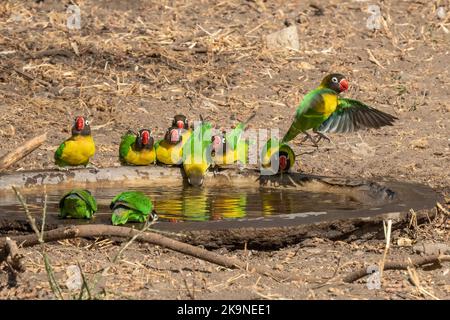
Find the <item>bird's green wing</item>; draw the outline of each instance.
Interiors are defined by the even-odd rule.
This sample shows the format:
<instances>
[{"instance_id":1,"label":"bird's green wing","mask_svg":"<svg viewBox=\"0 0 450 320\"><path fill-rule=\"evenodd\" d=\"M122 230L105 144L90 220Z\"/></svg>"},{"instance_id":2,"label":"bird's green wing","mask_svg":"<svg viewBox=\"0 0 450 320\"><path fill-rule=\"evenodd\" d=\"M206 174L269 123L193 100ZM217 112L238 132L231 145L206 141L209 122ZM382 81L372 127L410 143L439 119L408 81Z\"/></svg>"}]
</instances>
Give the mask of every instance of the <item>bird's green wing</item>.
<instances>
[{"instance_id":1,"label":"bird's green wing","mask_svg":"<svg viewBox=\"0 0 450 320\"><path fill-rule=\"evenodd\" d=\"M65 149L65 142L63 142L63 144L62 142L56 151L54 157L56 161L61 160L62 155L63 153L64 147Z\"/></svg>"},{"instance_id":2,"label":"bird's green wing","mask_svg":"<svg viewBox=\"0 0 450 320\"><path fill-rule=\"evenodd\" d=\"M299 133L304 132L310 129L318 127L326 118L322 112L316 111L321 109L325 102L324 95L336 95L336 93L332 90L324 88L315 89L306 94L297 109L295 115L294 120L285 136L283 137L282 142L288 142L294 139Z\"/></svg>"},{"instance_id":3,"label":"bird's green wing","mask_svg":"<svg viewBox=\"0 0 450 320\"><path fill-rule=\"evenodd\" d=\"M235 150L237 147L242 135L245 130L248 123L255 117L256 113L253 113L248 119L243 122L239 123L236 127L225 135L225 137L227 145L229 145L232 150Z\"/></svg>"},{"instance_id":4,"label":"bird's green wing","mask_svg":"<svg viewBox=\"0 0 450 320\"><path fill-rule=\"evenodd\" d=\"M75 189L70 192L73 194L74 194L78 195L81 199L85 201L88 206L90 207L93 212L96 212L97 210L97 204L95 199L92 195L90 191L83 189Z\"/></svg>"},{"instance_id":5,"label":"bird's green wing","mask_svg":"<svg viewBox=\"0 0 450 320\"><path fill-rule=\"evenodd\" d=\"M144 193L136 191L127 191L121 193L115 197L112 201L110 205L110 209L112 210L120 205L139 211L145 214L152 212L153 205L151 201Z\"/></svg>"},{"instance_id":6,"label":"bird's green wing","mask_svg":"<svg viewBox=\"0 0 450 320\"><path fill-rule=\"evenodd\" d=\"M379 128L387 125L392 126L394 121L398 119L398 118L382 111L376 109L356 100L350 99L338 98L338 105L336 111L325 121L321 125L318 130L319 132L341 133L345 133L357 131L357 130L367 128Z\"/></svg>"},{"instance_id":7,"label":"bird's green wing","mask_svg":"<svg viewBox=\"0 0 450 320\"><path fill-rule=\"evenodd\" d=\"M136 139L136 135L129 131L128 133L123 136L122 136L120 145L119 150L119 156L122 161L125 158L129 151L130 147L134 144Z\"/></svg>"},{"instance_id":8,"label":"bird's green wing","mask_svg":"<svg viewBox=\"0 0 450 320\"><path fill-rule=\"evenodd\" d=\"M241 136L244 131L245 125L244 123L239 123L235 128L227 133L226 133L225 137L227 145L229 145L230 149L234 151L237 146L238 142L239 141Z\"/></svg>"}]
</instances>

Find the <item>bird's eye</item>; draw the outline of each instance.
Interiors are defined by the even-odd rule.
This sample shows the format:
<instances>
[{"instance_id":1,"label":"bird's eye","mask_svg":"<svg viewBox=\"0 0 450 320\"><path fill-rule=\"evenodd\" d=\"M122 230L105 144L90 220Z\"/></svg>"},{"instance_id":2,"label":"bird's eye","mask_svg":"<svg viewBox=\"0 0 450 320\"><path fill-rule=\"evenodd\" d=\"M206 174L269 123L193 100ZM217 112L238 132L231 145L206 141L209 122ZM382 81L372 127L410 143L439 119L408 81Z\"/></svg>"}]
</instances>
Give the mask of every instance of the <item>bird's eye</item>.
<instances>
[{"instance_id":1,"label":"bird's eye","mask_svg":"<svg viewBox=\"0 0 450 320\"><path fill-rule=\"evenodd\" d=\"M337 83L338 83L338 79L335 77L333 77L332 80L332 82Z\"/></svg>"},{"instance_id":2,"label":"bird's eye","mask_svg":"<svg viewBox=\"0 0 450 320\"><path fill-rule=\"evenodd\" d=\"M226 140L225 138L222 138L222 143L225 144Z\"/></svg>"},{"instance_id":3,"label":"bird's eye","mask_svg":"<svg viewBox=\"0 0 450 320\"><path fill-rule=\"evenodd\" d=\"M85 124L88 125L90 124L90 121L89 120L85 120Z\"/></svg>"}]
</instances>

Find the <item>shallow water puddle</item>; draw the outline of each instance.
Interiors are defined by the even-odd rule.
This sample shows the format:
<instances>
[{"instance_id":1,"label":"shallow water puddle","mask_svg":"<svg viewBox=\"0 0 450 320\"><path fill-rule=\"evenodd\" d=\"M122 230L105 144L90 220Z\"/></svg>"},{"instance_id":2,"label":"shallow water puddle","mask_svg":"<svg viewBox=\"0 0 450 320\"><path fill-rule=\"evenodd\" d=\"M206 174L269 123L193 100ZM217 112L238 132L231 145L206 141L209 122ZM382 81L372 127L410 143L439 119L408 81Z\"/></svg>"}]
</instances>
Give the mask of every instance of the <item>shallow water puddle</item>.
<instances>
[{"instance_id":1,"label":"shallow water puddle","mask_svg":"<svg viewBox=\"0 0 450 320\"><path fill-rule=\"evenodd\" d=\"M162 187L144 188L132 188L141 191L148 195L152 200L161 221L201 221L250 218L255 218L294 214L295 215L313 212L322 212L330 210L343 210L347 211L369 209L369 205L357 201L352 197L345 194L308 192L291 189L235 188L226 187L202 188ZM90 189L98 203L99 209L97 216L105 220L110 213L109 204L113 197L124 189L116 188L105 188L103 189ZM24 209L12 193L0 195L0 218L14 219L14 215L24 215ZM59 189L48 191L47 210L48 215L54 217L58 216L58 201L69 189ZM44 199L43 194L23 194L30 211L34 214L41 215Z\"/></svg>"}]
</instances>

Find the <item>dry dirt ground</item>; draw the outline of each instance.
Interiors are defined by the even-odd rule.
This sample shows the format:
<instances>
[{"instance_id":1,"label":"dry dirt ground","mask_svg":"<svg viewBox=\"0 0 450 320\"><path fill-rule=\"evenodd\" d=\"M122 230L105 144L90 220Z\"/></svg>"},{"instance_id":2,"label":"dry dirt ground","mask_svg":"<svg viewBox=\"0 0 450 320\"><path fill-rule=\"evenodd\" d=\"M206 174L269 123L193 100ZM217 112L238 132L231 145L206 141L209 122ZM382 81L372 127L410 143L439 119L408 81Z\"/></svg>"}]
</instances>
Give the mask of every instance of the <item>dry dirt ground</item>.
<instances>
[{"instance_id":1,"label":"dry dirt ground","mask_svg":"<svg viewBox=\"0 0 450 320\"><path fill-rule=\"evenodd\" d=\"M46 0L38 4L33 1L1 1L0 6L0 156L40 133L48 130L49 138L45 144L10 170L53 168L53 153L60 142L68 136L73 118L82 113L92 119L97 151L94 162L98 167L118 165L117 148L121 134L130 128L150 127L159 138L175 113L184 113L193 121L202 115L219 127L227 128L256 112L251 128L278 128L284 133L290 124L296 106L306 92L315 87L326 73L335 72L347 74L351 88L345 96L356 98L399 118L396 126L344 135L331 135L332 143L323 142L317 152L309 145L295 146L300 156L298 169L308 173L367 178L381 177L428 184L444 195L450 193L450 67L450 5L448 1L386 1L379 4L383 18L381 30L371 31L366 28L368 1L201 1L77 1L81 9L81 30L69 31L65 25L67 16L64 2ZM384 245L383 240L342 242L313 239L307 242L273 252L233 251L225 254L299 274L305 281L280 284L268 278L242 272L225 270L206 263L146 245L133 244L121 260L108 271L105 286L106 298L351 298L449 298L449 263L433 270L417 270L425 293L412 284L406 271L386 271L382 290L368 290L364 282L350 285L339 282L339 276L355 268L380 259ZM80 261L89 278L117 252L118 246L104 242L72 241L48 246L50 258L62 283L66 266ZM27 271L15 281L5 266L0 275L0 298L52 298L39 249L24 249ZM299 51L268 50L263 37L288 25L297 25L300 43ZM447 226L434 223L424 226L412 239L449 243ZM415 255L411 248L393 246L390 256ZM447 17L438 18L436 8L443 5Z\"/></svg>"}]
</instances>

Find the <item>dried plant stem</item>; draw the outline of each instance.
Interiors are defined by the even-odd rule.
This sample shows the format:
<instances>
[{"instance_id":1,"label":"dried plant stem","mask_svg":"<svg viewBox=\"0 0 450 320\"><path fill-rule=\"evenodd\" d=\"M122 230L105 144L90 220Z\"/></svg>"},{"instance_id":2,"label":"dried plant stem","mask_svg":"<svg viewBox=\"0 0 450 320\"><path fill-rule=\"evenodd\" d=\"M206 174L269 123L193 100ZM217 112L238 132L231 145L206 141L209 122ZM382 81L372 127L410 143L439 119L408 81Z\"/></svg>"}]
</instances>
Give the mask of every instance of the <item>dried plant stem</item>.
<instances>
[{"instance_id":1,"label":"dried plant stem","mask_svg":"<svg viewBox=\"0 0 450 320\"><path fill-rule=\"evenodd\" d=\"M13 189L19 201L24 209L26 215L31 227L35 233L38 240L38 242L41 246L41 252L43 256L45 268L48 278L49 284L53 292L59 300L63 300L62 292L60 287L56 279L48 256L46 252L44 237L44 232L45 222L47 211L47 195L45 192L44 198L44 202L42 220L41 231L39 231L35 220L32 216L27 205L20 192L13 186Z\"/></svg>"}]
</instances>

